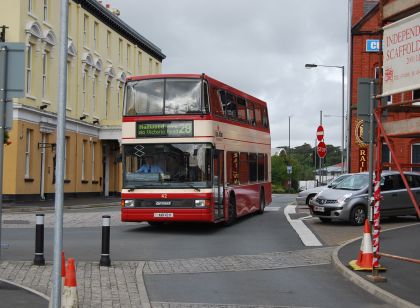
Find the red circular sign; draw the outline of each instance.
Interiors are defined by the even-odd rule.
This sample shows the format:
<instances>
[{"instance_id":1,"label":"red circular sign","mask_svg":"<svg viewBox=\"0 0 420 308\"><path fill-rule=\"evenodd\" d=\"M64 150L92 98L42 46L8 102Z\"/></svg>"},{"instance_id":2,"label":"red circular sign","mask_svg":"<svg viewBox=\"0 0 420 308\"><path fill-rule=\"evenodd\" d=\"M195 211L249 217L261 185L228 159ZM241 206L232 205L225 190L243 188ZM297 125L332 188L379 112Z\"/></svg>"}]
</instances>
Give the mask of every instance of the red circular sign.
<instances>
[{"instance_id":1,"label":"red circular sign","mask_svg":"<svg viewBox=\"0 0 420 308\"><path fill-rule=\"evenodd\" d=\"M322 141L324 138L324 129L322 125L319 125L317 129L316 136L318 141Z\"/></svg>"},{"instance_id":2,"label":"red circular sign","mask_svg":"<svg viewBox=\"0 0 420 308\"><path fill-rule=\"evenodd\" d=\"M320 142L319 143L317 147L317 151L318 155L320 158L324 158L325 157L327 153L327 149L326 144L322 141Z\"/></svg>"}]
</instances>

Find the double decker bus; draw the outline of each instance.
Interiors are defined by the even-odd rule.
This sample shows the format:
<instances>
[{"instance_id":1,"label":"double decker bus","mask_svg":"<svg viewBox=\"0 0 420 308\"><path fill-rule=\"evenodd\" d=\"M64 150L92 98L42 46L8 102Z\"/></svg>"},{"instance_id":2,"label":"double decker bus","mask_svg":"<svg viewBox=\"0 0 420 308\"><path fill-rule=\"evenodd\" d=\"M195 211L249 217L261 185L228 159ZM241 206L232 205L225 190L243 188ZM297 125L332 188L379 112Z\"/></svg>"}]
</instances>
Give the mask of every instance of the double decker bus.
<instances>
[{"instance_id":1,"label":"double decker bus","mask_svg":"<svg viewBox=\"0 0 420 308\"><path fill-rule=\"evenodd\" d=\"M152 225L170 221L188 221L232 224L238 217L254 212L263 213L265 206L271 202L271 142L267 106L265 102L214 79L206 75L164 74L143 76L128 77L125 85L124 108L122 131L123 186L121 194L121 221L138 222L145 221Z\"/></svg>"}]
</instances>

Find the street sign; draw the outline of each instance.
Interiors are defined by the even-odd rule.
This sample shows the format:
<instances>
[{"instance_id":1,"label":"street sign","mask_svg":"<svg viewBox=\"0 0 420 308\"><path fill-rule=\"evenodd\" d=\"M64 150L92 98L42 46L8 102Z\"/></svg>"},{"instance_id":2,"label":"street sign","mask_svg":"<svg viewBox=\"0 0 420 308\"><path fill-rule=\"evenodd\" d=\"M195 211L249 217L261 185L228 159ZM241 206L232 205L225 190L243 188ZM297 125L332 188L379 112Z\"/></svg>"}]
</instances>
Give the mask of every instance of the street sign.
<instances>
[{"instance_id":1,"label":"street sign","mask_svg":"<svg viewBox=\"0 0 420 308\"><path fill-rule=\"evenodd\" d=\"M326 144L322 141L320 142L319 143L317 149L318 156L321 158L324 158L325 157L327 153L327 149Z\"/></svg>"},{"instance_id":2,"label":"street sign","mask_svg":"<svg viewBox=\"0 0 420 308\"><path fill-rule=\"evenodd\" d=\"M381 50L381 41L378 39L369 39L367 40L366 41L366 47L365 51L368 52L380 52Z\"/></svg>"},{"instance_id":3,"label":"street sign","mask_svg":"<svg viewBox=\"0 0 420 308\"><path fill-rule=\"evenodd\" d=\"M324 138L324 129L322 125L319 125L317 129L316 136L318 141L322 141Z\"/></svg>"},{"instance_id":4,"label":"street sign","mask_svg":"<svg viewBox=\"0 0 420 308\"><path fill-rule=\"evenodd\" d=\"M292 167L293 166L289 165L287 167L287 174L292 174Z\"/></svg>"},{"instance_id":5,"label":"street sign","mask_svg":"<svg viewBox=\"0 0 420 308\"><path fill-rule=\"evenodd\" d=\"M6 72L4 72L5 67L0 67L0 78L6 78L6 100L10 100L13 98L25 97L25 48L26 48L24 43L12 43L8 42L6 43L0 43L0 52L5 53L7 64L5 64L7 68ZM4 84L3 83L0 79L0 84Z\"/></svg>"}]
</instances>

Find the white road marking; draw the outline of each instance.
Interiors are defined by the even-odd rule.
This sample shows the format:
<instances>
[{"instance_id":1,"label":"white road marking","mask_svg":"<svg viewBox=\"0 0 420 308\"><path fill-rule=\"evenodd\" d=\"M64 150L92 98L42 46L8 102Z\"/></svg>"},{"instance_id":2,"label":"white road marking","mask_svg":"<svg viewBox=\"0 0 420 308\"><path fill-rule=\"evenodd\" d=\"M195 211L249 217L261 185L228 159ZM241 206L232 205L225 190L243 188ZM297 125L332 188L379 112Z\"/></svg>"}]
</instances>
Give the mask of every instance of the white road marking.
<instances>
[{"instance_id":1,"label":"white road marking","mask_svg":"<svg viewBox=\"0 0 420 308\"><path fill-rule=\"evenodd\" d=\"M300 238L305 246L323 246L322 244L310 230L304 223L302 220L298 219L295 220L290 218L289 214L293 214L297 212L295 210L296 206L297 205L287 205L284 210L284 213L288 221L297 233Z\"/></svg>"},{"instance_id":2,"label":"white road marking","mask_svg":"<svg viewBox=\"0 0 420 308\"><path fill-rule=\"evenodd\" d=\"M266 211L270 211L268 212L273 211L280 211L281 209L281 207L273 206L268 206L270 207L266 207L265 210Z\"/></svg>"}]
</instances>

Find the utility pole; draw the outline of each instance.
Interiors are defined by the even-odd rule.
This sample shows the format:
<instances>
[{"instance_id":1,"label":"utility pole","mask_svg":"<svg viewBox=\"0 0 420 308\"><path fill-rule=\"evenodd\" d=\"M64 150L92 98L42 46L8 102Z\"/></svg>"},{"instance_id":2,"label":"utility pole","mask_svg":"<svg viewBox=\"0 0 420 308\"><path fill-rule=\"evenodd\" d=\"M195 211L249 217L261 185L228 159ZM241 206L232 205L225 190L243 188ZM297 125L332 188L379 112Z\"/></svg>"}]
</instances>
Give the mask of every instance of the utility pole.
<instances>
[{"instance_id":1,"label":"utility pole","mask_svg":"<svg viewBox=\"0 0 420 308\"><path fill-rule=\"evenodd\" d=\"M62 260L61 253L63 245L63 210L64 188L64 158L65 136L66 112L67 73L68 33L68 0L61 0L60 5L60 29L59 52L58 96L57 129L56 177L55 192L55 213L54 236L53 272L52 308L61 308L61 264Z\"/></svg>"}]
</instances>

